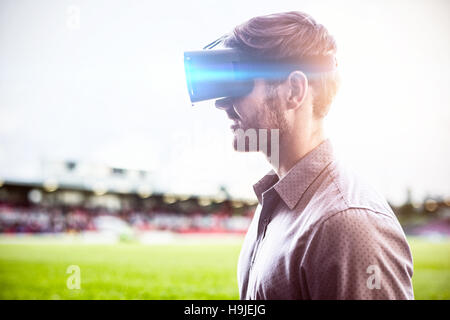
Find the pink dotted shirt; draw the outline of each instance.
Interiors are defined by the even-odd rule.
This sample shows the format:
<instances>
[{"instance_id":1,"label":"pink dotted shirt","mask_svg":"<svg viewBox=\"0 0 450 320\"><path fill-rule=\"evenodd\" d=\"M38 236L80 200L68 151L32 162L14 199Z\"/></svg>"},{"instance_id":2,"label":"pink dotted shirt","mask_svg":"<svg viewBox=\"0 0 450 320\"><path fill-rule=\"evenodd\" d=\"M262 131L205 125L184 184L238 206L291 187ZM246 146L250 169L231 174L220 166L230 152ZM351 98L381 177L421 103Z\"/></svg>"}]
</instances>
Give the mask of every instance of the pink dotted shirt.
<instances>
[{"instance_id":1,"label":"pink dotted shirt","mask_svg":"<svg viewBox=\"0 0 450 320\"><path fill-rule=\"evenodd\" d=\"M259 202L244 241L238 263L238 280L240 299L414 299L412 284L413 265L411 252L404 233L390 206L382 196L334 158L330 141L326 140L305 156L280 180L273 170L253 186Z\"/></svg>"}]
</instances>

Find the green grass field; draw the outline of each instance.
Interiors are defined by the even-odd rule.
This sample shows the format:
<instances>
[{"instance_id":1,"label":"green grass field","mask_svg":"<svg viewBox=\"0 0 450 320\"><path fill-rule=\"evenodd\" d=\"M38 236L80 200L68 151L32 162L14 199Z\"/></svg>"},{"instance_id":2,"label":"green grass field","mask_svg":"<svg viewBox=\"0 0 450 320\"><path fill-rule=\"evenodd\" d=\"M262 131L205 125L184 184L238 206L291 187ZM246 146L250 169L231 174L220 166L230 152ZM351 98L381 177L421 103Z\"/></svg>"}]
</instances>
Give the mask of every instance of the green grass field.
<instances>
[{"instance_id":1,"label":"green grass field","mask_svg":"<svg viewBox=\"0 0 450 320\"><path fill-rule=\"evenodd\" d=\"M236 272L237 261L240 248L240 244L205 245L157 245L121 244L117 245L41 244L0 244L0 299L238 299ZM410 239L414 257L415 271L413 280L416 299L450 299L450 241L440 242L430 242L418 239ZM69 290L65 284L69 276L66 272L68 265L78 265L81 270L81 290Z\"/></svg>"}]
</instances>

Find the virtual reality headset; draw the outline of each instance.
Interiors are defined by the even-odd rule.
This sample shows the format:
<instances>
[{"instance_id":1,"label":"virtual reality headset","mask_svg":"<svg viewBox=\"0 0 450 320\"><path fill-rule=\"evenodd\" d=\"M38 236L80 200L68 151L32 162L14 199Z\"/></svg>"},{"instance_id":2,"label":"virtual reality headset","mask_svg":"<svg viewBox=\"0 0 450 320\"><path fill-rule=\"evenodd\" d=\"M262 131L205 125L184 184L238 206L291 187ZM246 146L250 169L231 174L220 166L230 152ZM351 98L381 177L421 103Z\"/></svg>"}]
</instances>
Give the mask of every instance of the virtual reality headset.
<instances>
[{"instance_id":1,"label":"virtual reality headset","mask_svg":"<svg viewBox=\"0 0 450 320\"><path fill-rule=\"evenodd\" d=\"M338 66L334 55L304 57L300 59L296 58L288 58L281 60L276 60L258 57L238 49L231 48L217 49L211 50L214 46L218 44L223 37L203 48L203 50L184 52L184 63L188 92L192 103L213 99L245 96L251 92L253 88L255 79L260 78L266 80L285 80L292 71L299 70L303 72L308 76L313 76L325 72L332 71Z\"/></svg>"}]
</instances>

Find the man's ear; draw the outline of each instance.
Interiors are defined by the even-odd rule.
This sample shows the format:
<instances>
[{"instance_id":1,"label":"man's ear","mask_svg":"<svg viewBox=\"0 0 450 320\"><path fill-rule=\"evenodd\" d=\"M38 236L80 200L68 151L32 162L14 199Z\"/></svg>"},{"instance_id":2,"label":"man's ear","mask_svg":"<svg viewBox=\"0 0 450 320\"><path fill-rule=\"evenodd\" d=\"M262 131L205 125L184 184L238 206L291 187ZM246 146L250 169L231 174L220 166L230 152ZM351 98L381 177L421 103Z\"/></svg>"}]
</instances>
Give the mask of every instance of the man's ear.
<instances>
[{"instance_id":1,"label":"man's ear","mask_svg":"<svg viewBox=\"0 0 450 320\"><path fill-rule=\"evenodd\" d=\"M299 71L294 71L290 73L287 79L288 91L287 103L288 109L295 109L301 106L305 100L307 96L308 90L308 80L306 76L303 72Z\"/></svg>"}]
</instances>

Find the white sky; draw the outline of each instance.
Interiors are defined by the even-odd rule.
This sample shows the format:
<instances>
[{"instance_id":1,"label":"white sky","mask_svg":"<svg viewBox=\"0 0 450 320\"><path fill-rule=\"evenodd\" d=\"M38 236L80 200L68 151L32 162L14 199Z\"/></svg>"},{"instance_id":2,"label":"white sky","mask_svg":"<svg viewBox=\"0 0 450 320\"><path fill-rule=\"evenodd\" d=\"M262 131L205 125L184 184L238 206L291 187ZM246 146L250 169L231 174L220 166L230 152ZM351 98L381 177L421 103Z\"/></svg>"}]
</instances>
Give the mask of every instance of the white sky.
<instances>
[{"instance_id":1,"label":"white sky","mask_svg":"<svg viewBox=\"0 0 450 320\"><path fill-rule=\"evenodd\" d=\"M91 161L114 165L152 170L156 175L155 183L159 189L172 192L213 193L224 183L235 197L253 197L252 186L269 168L262 156L257 154L235 154L231 147L230 122L222 111L215 110L212 100L191 108L184 79L183 51L199 49L253 16L283 11L298 10L310 13L334 35L338 44L338 58L344 82L327 120L327 131L339 156L370 181L392 202L399 203L405 200L407 186L411 188L415 199L419 200L426 195L450 195L450 92L450 2L445 0L343 1L174 1L45 1L1 0L0 5L0 177L34 178L39 175L39 163L42 159ZM71 5L80 10L79 30L70 25Z\"/></svg>"}]
</instances>

